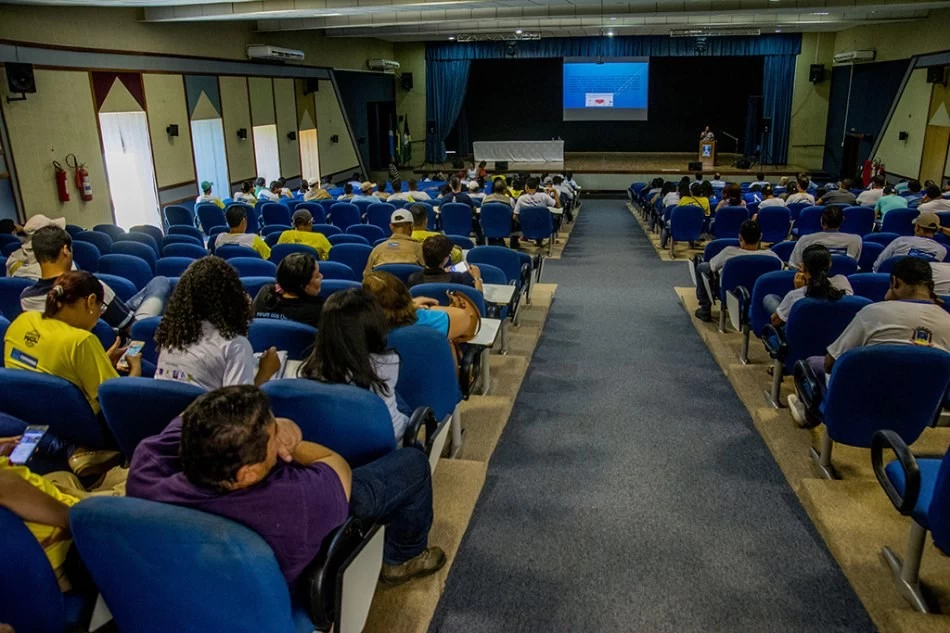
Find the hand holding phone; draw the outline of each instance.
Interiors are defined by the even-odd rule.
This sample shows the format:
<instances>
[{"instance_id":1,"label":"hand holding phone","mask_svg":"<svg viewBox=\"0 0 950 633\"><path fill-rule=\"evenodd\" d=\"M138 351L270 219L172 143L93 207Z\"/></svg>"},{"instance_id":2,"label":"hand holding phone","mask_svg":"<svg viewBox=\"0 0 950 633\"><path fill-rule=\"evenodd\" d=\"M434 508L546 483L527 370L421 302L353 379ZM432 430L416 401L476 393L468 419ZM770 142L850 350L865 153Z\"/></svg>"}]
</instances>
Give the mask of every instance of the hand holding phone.
<instances>
[{"instance_id":1,"label":"hand holding phone","mask_svg":"<svg viewBox=\"0 0 950 633\"><path fill-rule=\"evenodd\" d=\"M452 272L461 273L467 272L469 270L469 266L466 261L462 261L457 264L448 267L448 270Z\"/></svg>"},{"instance_id":2,"label":"hand holding phone","mask_svg":"<svg viewBox=\"0 0 950 633\"><path fill-rule=\"evenodd\" d=\"M116 368L123 371L128 371L130 368L130 360L137 363L140 359L140 354L145 345L145 341L133 340L126 349L116 363ZM133 359L128 358L132 355Z\"/></svg>"},{"instance_id":3,"label":"hand holding phone","mask_svg":"<svg viewBox=\"0 0 950 633\"><path fill-rule=\"evenodd\" d=\"M46 425L29 425L25 429L19 442L10 454L9 459L10 463L16 465L24 465L30 458L41 440L50 427Z\"/></svg>"}]
</instances>

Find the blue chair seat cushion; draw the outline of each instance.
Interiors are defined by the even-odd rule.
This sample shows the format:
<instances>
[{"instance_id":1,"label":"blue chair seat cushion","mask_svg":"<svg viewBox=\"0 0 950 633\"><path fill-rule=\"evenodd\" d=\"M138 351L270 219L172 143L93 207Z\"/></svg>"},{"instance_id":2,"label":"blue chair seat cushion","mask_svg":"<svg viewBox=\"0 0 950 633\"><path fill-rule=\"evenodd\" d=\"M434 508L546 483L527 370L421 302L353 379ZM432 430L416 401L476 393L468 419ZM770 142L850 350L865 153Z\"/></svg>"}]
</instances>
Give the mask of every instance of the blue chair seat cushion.
<instances>
[{"instance_id":1,"label":"blue chair seat cushion","mask_svg":"<svg viewBox=\"0 0 950 633\"><path fill-rule=\"evenodd\" d=\"M919 495L911 516L919 525L929 529L929 511L935 490L942 459L934 458L917 459L921 481ZM900 462L895 460L885 467L885 473L900 495L904 496L906 483L904 470L901 466Z\"/></svg>"}]
</instances>

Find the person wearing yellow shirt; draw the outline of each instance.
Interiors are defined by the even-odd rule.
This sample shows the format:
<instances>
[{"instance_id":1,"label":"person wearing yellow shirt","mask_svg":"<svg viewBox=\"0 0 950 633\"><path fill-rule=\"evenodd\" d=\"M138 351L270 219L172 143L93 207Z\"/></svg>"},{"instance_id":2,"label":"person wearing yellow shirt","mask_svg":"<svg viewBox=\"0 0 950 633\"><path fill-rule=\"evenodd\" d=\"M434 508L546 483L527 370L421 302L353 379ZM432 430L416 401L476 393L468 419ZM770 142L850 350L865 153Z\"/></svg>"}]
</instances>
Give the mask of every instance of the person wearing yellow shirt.
<instances>
[{"instance_id":1,"label":"person wearing yellow shirt","mask_svg":"<svg viewBox=\"0 0 950 633\"><path fill-rule=\"evenodd\" d=\"M709 216L711 212L709 201L707 197L701 195L701 184L698 182L693 182L689 188L690 195L682 195L677 206L697 206L702 208L705 216Z\"/></svg>"},{"instance_id":2,"label":"person wearing yellow shirt","mask_svg":"<svg viewBox=\"0 0 950 633\"><path fill-rule=\"evenodd\" d=\"M213 183L207 181L203 181L200 186L203 193L196 198L196 204L208 203L212 203L224 210L225 206L222 200L212 194Z\"/></svg>"},{"instance_id":3,"label":"person wearing yellow shirt","mask_svg":"<svg viewBox=\"0 0 950 633\"><path fill-rule=\"evenodd\" d=\"M311 212L305 209L299 209L294 212L292 218L294 229L289 231L284 231L278 240L278 244L303 244L312 248L317 252L320 260L327 260L332 246L324 235L313 231L312 227L313 221Z\"/></svg>"},{"instance_id":4,"label":"person wearing yellow shirt","mask_svg":"<svg viewBox=\"0 0 950 633\"><path fill-rule=\"evenodd\" d=\"M256 234L246 233L247 224L246 210L239 205L233 205L225 211L225 216L229 226L229 233L223 233L216 235L215 248L228 244L232 244L247 247L253 249L264 259L269 259L271 250L264 240Z\"/></svg>"},{"instance_id":5,"label":"person wearing yellow shirt","mask_svg":"<svg viewBox=\"0 0 950 633\"><path fill-rule=\"evenodd\" d=\"M428 211L425 205L415 204L410 206L409 210L412 214L413 220L413 228L411 236L413 240L420 242L424 242L426 238L433 236L442 234L436 231L431 231L427 229L428 223ZM453 265L461 262L463 258L462 250L458 246L454 246L450 255Z\"/></svg>"}]
</instances>

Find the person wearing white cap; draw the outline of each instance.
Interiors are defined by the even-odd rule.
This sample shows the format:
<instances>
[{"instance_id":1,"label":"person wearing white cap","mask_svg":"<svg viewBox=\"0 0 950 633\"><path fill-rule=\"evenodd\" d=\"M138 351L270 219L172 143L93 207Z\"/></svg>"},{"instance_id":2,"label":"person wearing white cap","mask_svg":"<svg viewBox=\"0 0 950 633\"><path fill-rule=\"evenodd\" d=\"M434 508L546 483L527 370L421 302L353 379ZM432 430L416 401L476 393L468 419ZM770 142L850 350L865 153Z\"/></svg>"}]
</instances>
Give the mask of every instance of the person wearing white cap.
<instances>
[{"instance_id":1,"label":"person wearing white cap","mask_svg":"<svg viewBox=\"0 0 950 633\"><path fill-rule=\"evenodd\" d=\"M424 266L424 261L421 243L412 239L413 217L409 210L401 209L392 212L390 227L393 235L386 241L375 247L369 257L364 273L371 272L374 267L384 264L395 263L409 263Z\"/></svg>"},{"instance_id":2,"label":"person wearing white cap","mask_svg":"<svg viewBox=\"0 0 950 633\"><path fill-rule=\"evenodd\" d=\"M467 186L469 190L468 194L471 199L476 200L483 200L486 195L485 193L479 191L480 187L481 187L478 181L473 179L469 181Z\"/></svg>"},{"instance_id":3,"label":"person wearing white cap","mask_svg":"<svg viewBox=\"0 0 950 633\"><path fill-rule=\"evenodd\" d=\"M873 269L876 273L881 264L888 258L907 255L926 258L932 261L943 262L947 255L946 247L935 241L934 237L937 231L941 230L939 216L932 212L921 212L914 220L914 235L898 237L888 244L874 263Z\"/></svg>"},{"instance_id":4,"label":"person wearing white cap","mask_svg":"<svg viewBox=\"0 0 950 633\"><path fill-rule=\"evenodd\" d=\"M323 187L318 179L314 179L310 184L310 188L304 195L304 201L310 201L332 199L332 197L328 191Z\"/></svg>"},{"instance_id":5,"label":"person wearing white cap","mask_svg":"<svg viewBox=\"0 0 950 633\"><path fill-rule=\"evenodd\" d=\"M360 184L360 194L356 194L351 198L350 202L354 203L358 201L367 201L375 203L381 201L377 197L373 195L373 183L367 181Z\"/></svg>"},{"instance_id":6,"label":"person wearing white cap","mask_svg":"<svg viewBox=\"0 0 950 633\"><path fill-rule=\"evenodd\" d=\"M51 225L65 229L66 222L64 217L51 219L44 215L38 214L28 219L24 226L23 230L27 237L21 248L13 252L8 258L6 264L6 276L34 279L40 279L41 270L32 249L32 237L38 229Z\"/></svg>"}]
</instances>

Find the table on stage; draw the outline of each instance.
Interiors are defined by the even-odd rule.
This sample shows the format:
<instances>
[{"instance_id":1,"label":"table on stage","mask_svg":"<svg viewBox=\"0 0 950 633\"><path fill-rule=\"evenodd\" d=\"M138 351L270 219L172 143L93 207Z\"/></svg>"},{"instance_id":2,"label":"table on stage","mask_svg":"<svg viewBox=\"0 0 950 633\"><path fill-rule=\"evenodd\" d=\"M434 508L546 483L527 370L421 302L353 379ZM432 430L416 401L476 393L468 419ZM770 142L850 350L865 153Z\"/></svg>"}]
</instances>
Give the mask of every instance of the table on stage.
<instances>
[{"instance_id":1,"label":"table on stage","mask_svg":"<svg viewBox=\"0 0 950 633\"><path fill-rule=\"evenodd\" d=\"M541 163L548 164L552 163L563 165L564 155L564 141L560 140L550 141L497 141L473 142L474 157L476 162L484 161L491 162L506 161L510 163Z\"/></svg>"}]
</instances>

